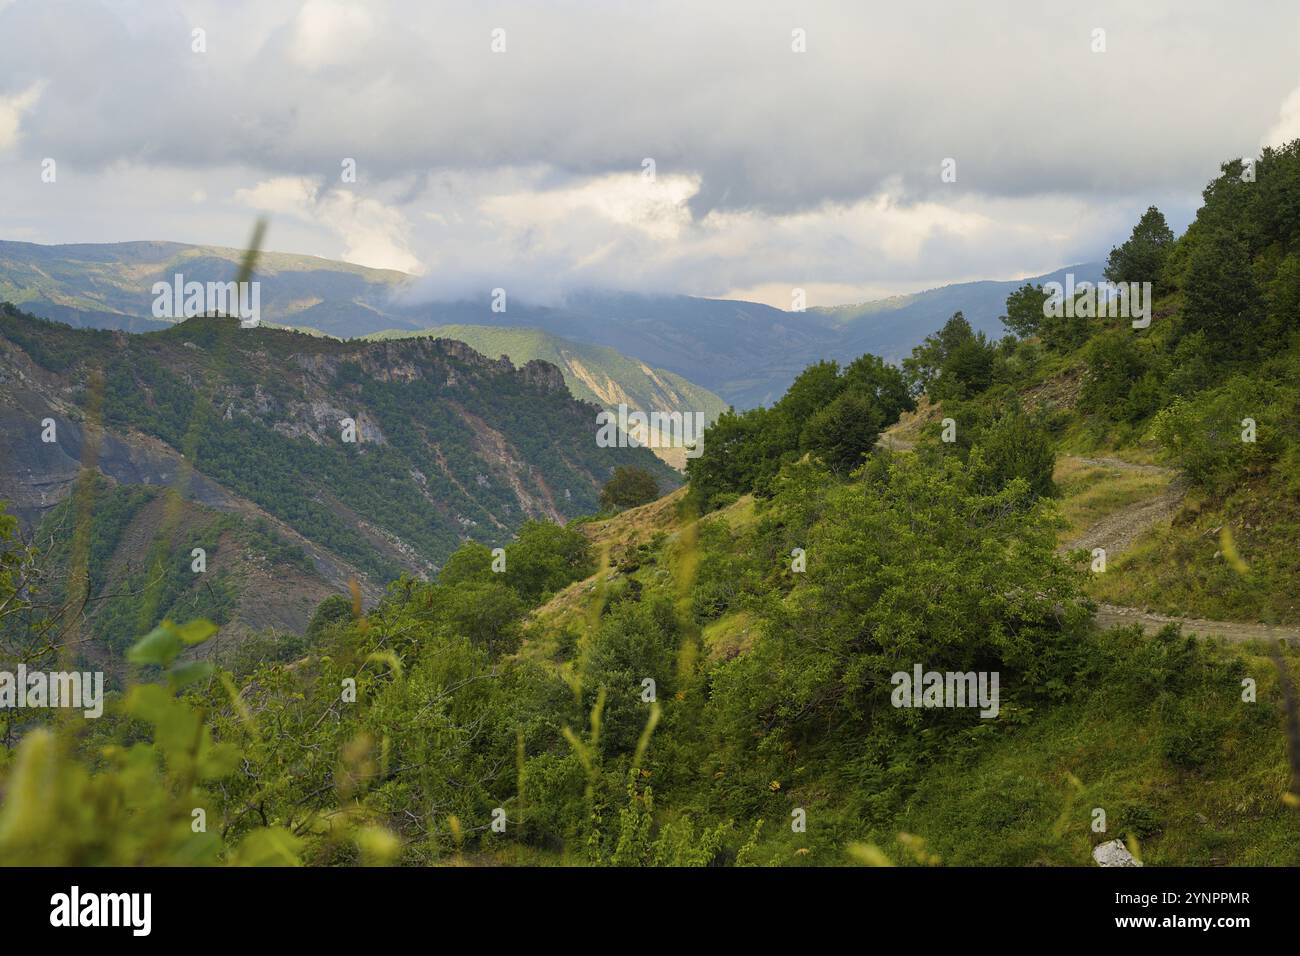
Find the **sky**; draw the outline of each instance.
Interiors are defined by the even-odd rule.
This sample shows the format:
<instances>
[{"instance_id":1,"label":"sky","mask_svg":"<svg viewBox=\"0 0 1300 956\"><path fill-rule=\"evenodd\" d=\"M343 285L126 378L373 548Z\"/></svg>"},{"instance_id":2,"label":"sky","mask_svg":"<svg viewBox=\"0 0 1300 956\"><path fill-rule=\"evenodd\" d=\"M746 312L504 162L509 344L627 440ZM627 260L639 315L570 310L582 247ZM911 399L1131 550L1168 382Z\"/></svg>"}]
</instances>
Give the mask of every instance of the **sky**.
<instances>
[{"instance_id":1,"label":"sky","mask_svg":"<svg viewBox=\"0 0 1300 956\"><path fill-rule=\"evenodd\" d=\"M543 303L591 287L759 300L787 309L797 288L810 306L844 304L979 278L1013 279L1104 257L1153 203L1179 232L1221 163L1300 136L1300 11L1292 0L1231 4L1176 0L1108 2L700 2L430 2L387 0L0 0L0 239L49 243L163 240L239 247L259 214L270 216L266 247L415 273L421 297L452 300L502 286L519 298Z\"/></svg>"}]
</instances>

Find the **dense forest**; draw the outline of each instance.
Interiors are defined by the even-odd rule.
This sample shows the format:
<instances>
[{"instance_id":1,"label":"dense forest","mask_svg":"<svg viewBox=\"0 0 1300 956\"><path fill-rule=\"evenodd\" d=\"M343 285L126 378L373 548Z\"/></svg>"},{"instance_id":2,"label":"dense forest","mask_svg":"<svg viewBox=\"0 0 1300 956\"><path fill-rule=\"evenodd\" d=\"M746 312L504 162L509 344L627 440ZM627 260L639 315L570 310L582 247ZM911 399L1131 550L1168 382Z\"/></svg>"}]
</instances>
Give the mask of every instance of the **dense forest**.
<instances>
[{"instance_id":1,"label":"dense forest","mask_svg":"<svg viewBox=\"0 0 1300 956\"><path fill-rule=\"evenodd\" d=\"M1296 648L1202 640L1178 627L1103 626L1095 613L1102 602L1274 625L1299 624L1300 434L1300 142L1222 167L1190 228L1176 237L1153 206L1107 261L1108 280L1153 284L1150 327L1078 307L1054 317L1050 290L1026 284L1007 300L1004 339L988 340L957 314L898 367L871 356L810 366L771 407L724 414L707 432L685 488L637 507L631 476L568 525L529 521L499 555L477 540L455 549L431 581L403 573L368 607L357 589L322 602L292 661L250 657L223 667L193 657L221 620L169 621L142 635L129 652L136 676L100 720L12 726L1 756L0 856L32 863L787 865L1088 864L1095 845L1119 837L1135 856L1156 864L1295 864L1300 820L1283 674L1298 674ZM1071 535L1101 503L1070 466L1113 459L1140 469L1106 487L1118 497L1174 472L1181 501L1166 521L1109 564ZM221 420L176 379L169 399L142 407L120 368L107 370L106 415L182 442L186 431L229 482L251 481L225 450ZM1001 698L995 720L972 709L891 707L894 674L925 670L999 674ZM301 493L271 459L313 472L322 450L255 455L268 502L291 514ZM358 391L405 462L419 454L389 386L357 380ZM329 464L356 499L397 509L401 499L367 485L386 473L379 455L370 473ZM22 606L23 549L9 548L0 567L0 615ZM46 367L77 361L76 348L39 330L21 344ZM546 442L526 395L505 394L499 414ZM419 428L453 434L424 401ZM98 531L82 542L93 575Z\"/></svg>"}]
</instances>

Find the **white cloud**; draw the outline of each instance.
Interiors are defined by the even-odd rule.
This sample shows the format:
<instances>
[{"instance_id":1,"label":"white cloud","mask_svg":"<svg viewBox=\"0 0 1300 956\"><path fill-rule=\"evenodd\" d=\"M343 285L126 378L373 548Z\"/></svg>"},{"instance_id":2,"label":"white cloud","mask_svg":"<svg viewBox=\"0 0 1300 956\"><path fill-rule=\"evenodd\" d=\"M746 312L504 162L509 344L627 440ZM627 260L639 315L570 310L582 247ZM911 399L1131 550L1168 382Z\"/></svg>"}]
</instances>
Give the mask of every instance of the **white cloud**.
<instances>
[{"instance_id":1,"label":"white cloud","mask_svg":"<svg viewBox=\"0 0 1300 956\"><path fill-rule=\"evenodd\" d=\"M318 181L304 177L278 177L260 182L255 187L236 190L234 199L238 202L263 212L290 214L312 219L311 210L320 188Z\"/></svg>"},{"instance_id":2,"label":"white cloud","mask_svg":"<svg viewBox=\"0 0 1300 956\"><path fill-rule=\"evenodd\" d=\"M255 187L235 190L235 202L263 212L287 215L322 226L341 238L344 244L338 256L346 261L375 268L386 268L418 274L423 271L421 261L410 249L410 223L401 211L372 198L361 197L348 190L323 190L321 180L306 177L278 177L258 183Z\"/></svg>"},{"instance_id":3,"label":"white cloud","mask_svg":"<svg viewBox=\"0 0 1300 956\"><path fill-rule=\"evenodd\" d=\"M13 147L18 142L20 125L23 115L31 110L39 100L45 85L44 82L39 81L32 84L22 91L8 96L0 95L0 151L4 151ZM3 0L0 0L0 9L3 9Z\"/></svg>"},{"instance_id":4,"label":"white cloud","mask_svg":"<svg viewBox=\"0 0 1300 956\"><path fill-rule=\"evenodd\" d=\"M295 19L290 53L296 63L309 69L344 64L357 59L374 29L374 21L371 13L362 4L343 2L339 0L306 0Z\"/></svg>"},{"instance_id":5,"label":"white cloud","mask_svg":"<svg viewBox=\"0 0 1300 956\"><path fill-rule=\"evenodd\" d=\"M1152 202L1179 228L1223 160L1246 151L1264 129L1277 138L1299 135L1294 55L1300 31L1289 0L1261 0L1250 18L1203 0L1096 0L1085 12L1060 3L1029 14L1012 0L965 6L929 0L900 5L808 4L793 15L780 0L665 0L660 4L429 4L420 0L302 0L234 4L212 0L83 0L74 19L44 0L0 1L0 55L9 99L0 101L0 203L8 229L62 242L146 238L238 245L247 239L251 207L273 212L269 247L426 272L429 295L504 285L552 298L585 284L716 295L738 290L786 302L791 284L826 297L865 297L980 276L1009 277L1103 256ZM58 190L21 189L46 155L61 158ZM207 24L211 54L196 57L187 44L190 22ZM49 79L36 109L15 105L38 77ZM1091 54L1090 31L1097 22L1107 26L1108 53ZM506 26L509 53L491 54L489 31ZM658 182L649 190L639 174L643 157L655 157ZM808 53L790 52L793 25L807 29ZM958 182L940 183L939 162L958 159ZM339 183L343 158L357 161L357 183Z\"/></svg>"},{"instance_id":6,"label":"white cloud","mask_svg":"<svg viewBox=\"0 0 1300 956\"><path fill-rule=\"evenodd\" d=\"M1300 138L1300 85L1285 99L1280 108L1278 121L1261 140L1261 146L1271 146L1278 147L1289 141Z\"/></svg>"},{"instance_id":7,"label":"white cloud","mask_svg":"<svg viewBox=\"0 0 1300 956\"><path fill-rule=\"evenodd\" d=\"M687 203L699 190L699 177L682 175L668 176L649 181L639 174L628 173L602 176L560 188L545 190L531 189L487 197L479 206L484 213L515 229L561 227L577 214L589 214L611 225L635 230L654 240L669 241L679 238L692 219Z\"/></svg>"},{"instance_id":8,"label":"white cloud","mask_svg":"<svg viewBox=\"0 0 1300 956\"><path fill-rule=\"evenodd\" d=\"M425 299L471 298L499 285L527 301L553 303L570 290L593 287L747 298L789 308L791 288L806 288L813 304L836 304L926 288L964 279L1040 274L1062 265L1098 258L1113 235L1130 228L1134 213L1127 203L1096 204L1064 196L999 199L955 192L945 201L905 202L898 187L851 203L829 202L802 212L715 209L699 217L690 209L699 181L661 177L652 187L633 174L556 182L556 172L532 168L502 178L444 174L410 203L423 210L411 247L425 255L430 268L414 294Z\"/></svg>"}]
</instances>

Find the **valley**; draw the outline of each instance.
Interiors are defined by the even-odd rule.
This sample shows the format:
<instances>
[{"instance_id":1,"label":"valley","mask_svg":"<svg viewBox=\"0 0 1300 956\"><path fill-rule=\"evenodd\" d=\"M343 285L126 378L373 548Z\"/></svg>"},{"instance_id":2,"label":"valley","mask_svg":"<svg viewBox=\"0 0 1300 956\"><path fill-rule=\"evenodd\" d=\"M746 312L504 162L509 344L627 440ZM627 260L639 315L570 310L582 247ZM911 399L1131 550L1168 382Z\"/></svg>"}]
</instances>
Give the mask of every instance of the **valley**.
<instances>
[{"instance_id":1,"label":"valley","mask_svg":"<svg viewBox=\"0 0 1300 956\"><path fill-rule=\"evenodd\" d=\"M73 330L9 310L0 316L0 493L29 536L66 545L78 523L66 506L83 463L91 460L98 475L91 533L103 542L97 587L127 595L94 610L101 635L121 650L124 634L167 616L214 616L230 644L252 633L283 631L301 634L317 604L355 580L370 601L401 573L426 578L466 539L502 545L529 519L560 521L594 510L600 489L616 465L642 462L669 488L677 475L641 448L603 449L595 442L598 408L572 400L556 367L534 360L517 369L505 359L490 360L458 342L426 340L351 344L283 331L239 328L235 320L195 318L162 332L141 335ZM113 611L159 576L154 567L170 568L156 620L137 621ZM215 554L213 566L205 576L178 573L200 540ZM46 420L55 441L40 440Z\"/></svg>"},{"instance_id":2,"label":"valley","mask_svg":"<svg viewBox=\"0 0 1300 956\"><path fill-rule=\"evenodd\" d=\"M728 334L747 344L713 361L718 403L778 382L761 329L787 320L741 302L724 321L692 299L619 296L619 328L641 330L660 350L596 348L596 324L576 336L475 322L387 329L356 339L200 316L149 333L68 328L5 306L0 314L0 494L10 501L23 548L3 553L25 579L9 596L31 629L3 636L23 660L70 654L113 675L102 740L151 724L159 752L196 772L175 784L223 820L221 841L194 842L170 802L146 818L103 803L89 830L128 834L109 849L134 861L670 866L1082 866L1115 839L1144 865L1289 865L1300 837L1300 749L1293 740L1297 654L1298 349L1291 295L1297 236L1270 211L1300 184L1300 143L1260 158L1260 200L1226 162L1193 226L1176 238L1153 206L1105 265L1107 280L1134 281L1127 261L1156 262L1149 325L1102 310L1049 308L1052 291L1028 281L1006 289L994 336L958 308L894 361L867 351L840 362L825 337L915 304L909 299L780 328L785 361L819 350L762 402L716 410L683 474L645 449L596 430L616 406L713 401L672 367L673 355ZM51 764L71 801L88 792L78 756ZM929 681L919 706L903 706L892 685L901 673ZM41 607L72 617L62 644L43 642ZM938 692L940 678L976 688L979 706ZM192 750L170 730L181 721L215 745ZM5 732L40 746L45 730L10 720ZM740 386L727 367L745 361L763 373ZM126 789L133 779L109 768L94 785ZM19 847L25 858L60 859L42 843ZM1264 331L1242 340L1243 314ZM29 834L53 827L42 807ZM695 322L694 340L670 332Z\"/></svg>"}]
</instances>

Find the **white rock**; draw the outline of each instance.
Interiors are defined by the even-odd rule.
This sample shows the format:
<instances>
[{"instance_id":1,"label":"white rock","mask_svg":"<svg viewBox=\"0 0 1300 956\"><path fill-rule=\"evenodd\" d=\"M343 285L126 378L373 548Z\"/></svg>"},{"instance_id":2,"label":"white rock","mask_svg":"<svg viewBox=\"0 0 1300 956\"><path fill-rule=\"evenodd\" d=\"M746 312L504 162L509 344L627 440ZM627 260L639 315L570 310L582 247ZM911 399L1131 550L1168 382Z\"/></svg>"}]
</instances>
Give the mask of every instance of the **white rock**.
<instances>
[{"instance_id":1,"label":"white rock","mask_svg":"<svg viewBox=\"0 0 1300 956\"><path fill-rule=\"evenodd\" d=\"M1135 859L1121 840L1117 839L1096 846L1092 852L1093 857L1098 866L1109 867L1143 866L1142 862Z\"/></svg>"}]
</instances>

